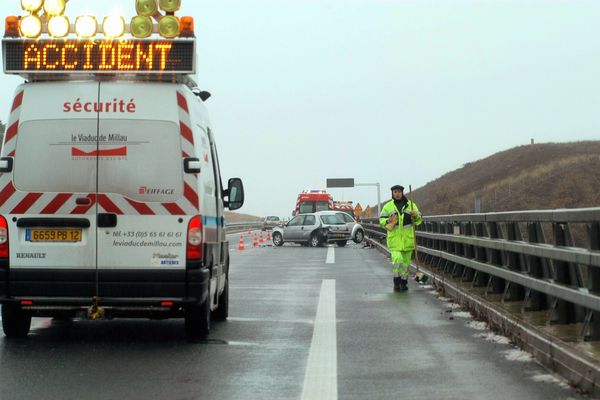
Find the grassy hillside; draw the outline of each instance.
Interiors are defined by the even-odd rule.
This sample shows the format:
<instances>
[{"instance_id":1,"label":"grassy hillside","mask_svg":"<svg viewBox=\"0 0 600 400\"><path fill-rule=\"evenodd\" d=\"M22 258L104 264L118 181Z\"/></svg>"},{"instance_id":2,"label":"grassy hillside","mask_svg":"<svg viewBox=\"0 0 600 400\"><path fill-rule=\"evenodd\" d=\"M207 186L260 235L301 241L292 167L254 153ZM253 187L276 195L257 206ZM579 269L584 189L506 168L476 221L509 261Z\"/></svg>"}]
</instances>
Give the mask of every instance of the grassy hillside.
<instances>
[{"instance_id":1,"label":"grassy hillside","mask_svg":"<svg viewBox=\"0 0 600 400\"><path fill-rule=\"evenodd\" d=\"M441 177L414 191L414 200L425 215L433 215L475 212L476 197L480 199L481 212L540 209L573 208L600 206L600 141L538 144L517 147L465 165L461 168L446 174Z\"/></svg>"},{"instance_id":2,"label":"grassy hillside","mask_svg":"<svg viewBox=\"0 0 600 400\"><path fill-rule=\"evenodd\" d=\"M226 222L234 223L239 222L245 222L258 221L263 219L260 217L244 214L233 212L225 211L225 218Z\"/></svg>"}]
</instances>

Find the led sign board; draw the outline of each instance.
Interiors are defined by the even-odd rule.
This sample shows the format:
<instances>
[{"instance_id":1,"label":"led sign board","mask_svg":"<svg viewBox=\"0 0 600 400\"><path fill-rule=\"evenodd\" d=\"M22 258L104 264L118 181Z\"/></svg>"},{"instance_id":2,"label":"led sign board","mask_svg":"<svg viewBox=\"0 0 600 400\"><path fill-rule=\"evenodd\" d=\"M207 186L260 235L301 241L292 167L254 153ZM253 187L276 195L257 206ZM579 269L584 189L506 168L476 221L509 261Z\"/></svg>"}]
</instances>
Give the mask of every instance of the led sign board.
<instances>
[{"instance_id":1,"label":"led sign board","mask_svg":"<svg viewBox=\"0 0 600 400\"><path fill-rule=\"evenodd\" d=\"M21 74L28 73L110 73L191 74L195 73L195 41L190 39L160 40L145 40L141 39L121 40L94 40L60 39L56 40L48 39L33 40L19 39L7 39L3 40L4 69L5 73Z\"/></svg>"}]
</instances>

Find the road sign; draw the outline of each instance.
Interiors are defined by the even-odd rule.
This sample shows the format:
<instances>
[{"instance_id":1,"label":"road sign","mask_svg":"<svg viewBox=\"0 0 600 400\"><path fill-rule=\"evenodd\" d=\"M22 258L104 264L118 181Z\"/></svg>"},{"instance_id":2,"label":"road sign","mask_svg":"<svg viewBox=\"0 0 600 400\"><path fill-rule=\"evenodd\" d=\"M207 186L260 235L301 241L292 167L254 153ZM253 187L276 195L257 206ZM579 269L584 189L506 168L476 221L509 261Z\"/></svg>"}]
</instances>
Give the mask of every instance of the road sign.
<instances>
[{"instance_id":1,"label":"road sign","mask_svg":"<svg viewBox=\"0 0 600 400\"><path fill-rule=\"evenodd\" d=\"M327 188L344 188L353 187L355 186L354 182L354 178L344 178L340 179L327 179Z\"/></svg>"},{"instance_id":2,"label":"road sign","mask_svg":"<svg viewBox=\"0 0 600 400\"><path fill-rule=\"evenodd\" d=\"M359 202L357 204L354 210L355 216L357 218L361 218L362 214L362 207Z\"/></svg>"}]
</instances>

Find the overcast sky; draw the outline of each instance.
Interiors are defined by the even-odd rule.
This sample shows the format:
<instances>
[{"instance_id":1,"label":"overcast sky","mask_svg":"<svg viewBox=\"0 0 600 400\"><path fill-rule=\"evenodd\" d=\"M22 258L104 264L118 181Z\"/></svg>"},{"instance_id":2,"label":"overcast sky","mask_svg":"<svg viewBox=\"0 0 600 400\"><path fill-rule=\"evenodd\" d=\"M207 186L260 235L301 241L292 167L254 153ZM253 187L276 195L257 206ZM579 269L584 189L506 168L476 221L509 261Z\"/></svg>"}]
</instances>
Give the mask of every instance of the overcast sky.
<instances>
[{"instance_id":1,"label":"overcast sky","mask_svg":"<svg viewBox=\"0 0 600 400\"><path fill-rule=\"evenodd\" d=\"M246 191L246 204L239 212L262 216L269 215L290 216L300 190L325 188L327 178L355 178L358 183L381 183L382 201L390 197L389 187L396 183L415 189L465 164L531 141L538 143L600 139L600 1L556 0L291 0L217 1L183 0L181 15L195 16L198 41L198 81L201 87L214 95L207 103L219 148L223 178L242 177ZM66 15L74 17L88 11L100 17L117 11L129 17L135 14L135 0L70 0ZM335 199L376 205L375 187L330 190ZM7 118L14 88L21 81L20 77L1 76L0 110L2 121ZM1 16L20 14L20 0L1 0Z\"/></svg>"}]
</instances>

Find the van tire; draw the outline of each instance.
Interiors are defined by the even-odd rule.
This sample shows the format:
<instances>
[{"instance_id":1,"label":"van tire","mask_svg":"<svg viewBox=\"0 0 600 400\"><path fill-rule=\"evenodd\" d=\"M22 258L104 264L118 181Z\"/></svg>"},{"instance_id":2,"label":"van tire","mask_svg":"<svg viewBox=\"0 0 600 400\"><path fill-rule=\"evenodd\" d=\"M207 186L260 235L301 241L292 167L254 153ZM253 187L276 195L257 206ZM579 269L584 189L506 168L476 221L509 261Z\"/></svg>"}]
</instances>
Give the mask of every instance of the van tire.
<instances>
[{"instance_id":1,"label":"van tire","mask_svg":"<svg viewBox=\"0 0 600 400\"><path fill-rule=\"evenodd\" d=\"M3 305L1 314L2 316L2 324L5 336L9 338L25 338L29 332L31 324L31 314L27 313L17 306L7 305Z\"/></svg>"},{"instance_id":2,"label":"van tire","mask_svg":"<svg viewBox=\"0 0 600 400\"><path fill-rule=\"evenodd\" d=\"M283 245L284 243L281 233L277 232L276 231L273 235L272 240L274 245L279 247Z\"/></svg>"},{"instance_id":3,"label":"van tire","mask_svg":"<svg viewBox=\"0 0 600 400\"><path fill-rule=\"evenodd\" d=\"M224 289L218 299L218 308L213 312L212 316L213 320L218 321L226 321L228 317L229 299L229 279L227 274L226 276L226 281Z\"/></svg>"},{"instance_id":4,"label":"van tire","mask_svg":"<svg viewBox=\"0 0 600 400\"><path fill-rule=\"evenodd\" d=\"M191 340L195 340L206 339L210 331L210 321L211 317L210 306L210 290L209 288L207 298L201 304L187 306L185 310L185 324L186 336Z\"/></svg>"}]
</instances>

